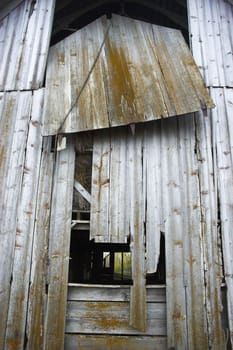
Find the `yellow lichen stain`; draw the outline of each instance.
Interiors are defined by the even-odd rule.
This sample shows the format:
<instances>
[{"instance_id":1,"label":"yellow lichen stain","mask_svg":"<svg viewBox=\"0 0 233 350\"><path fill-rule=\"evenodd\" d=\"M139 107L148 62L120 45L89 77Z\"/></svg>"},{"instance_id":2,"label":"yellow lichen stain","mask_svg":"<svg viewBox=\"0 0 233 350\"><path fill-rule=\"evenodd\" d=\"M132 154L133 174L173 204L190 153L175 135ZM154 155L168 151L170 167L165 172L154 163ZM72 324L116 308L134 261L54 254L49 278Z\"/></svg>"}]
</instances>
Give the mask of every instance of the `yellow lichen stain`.
<instances>
[{"instance_id":1,"label":"yellow lichen stain","mask_svg":"<svg viewBox=\"0 0 233 350\"><path fill-rule=\"evenodd\" d=\"M34 214L33 213L32 211L25 211L25 214L30 215Z\"/></svg>"},{"instance_id":2,"label":"yellow lichen stain","mask_svg":"<svg viewBox=\"0 0 233 350\"><path fill-rule=\"evenodd\" d=\"M58 61L59 63L64 65L65 63L65 56L64 52L62 53L58 56Z\"/></svg>"},{"instance_id":3,"label":"yellow lichen stain","mask_svg":"<svg viewBox=\"0 0 233 350\"><path fill-rule=\"evenodd\" d=\"M6 343L7 345L7 349L12 350L16 350L20 348L20 340L16 339L9 338L11 339L7 339Z\"/></svg>"},{"instance_id":4,"label":"yellow lichen stain","mask_svg":"<svg viewBox=\"0 0 233 350\"><path fill-rule=\"evenodd\" d=\"M105 329L114 329L122 327L122 324L127 322L123 322L122 320L112 319L110 319L100 318L96 320L96 322L100 328Z\"/></svg>"},{"instance_id":5,"label":"yellow lichen stain","mask_svg":"<svg viewBox=\"0 0 233 350\"><path fill-rule=\"evenodd\" d=\"M110 179L108 178L104 180L103 180L100 185L103 186L108 185L110 183Z\"/></svg>"},{"instance_id":6,"label":"yellow lichen stain","mask_svg":"<svg viewBox=\"0 0 233 350\"><path fill-rule=\"evenodd\" d=\"M5 150L4 146L1 146L0 149L0 168L2 168L2 166L5 160Z\"/></svg>"},{"instance_id":7,"label":"yellow lichen stain","mask_svg":"<svg viewBox=\"0 0 233 350\"><path fill-rule=\"evenodd\" d=\"M16 228L16 235L20 235L20 234L22 231L18 228Z\"/></svg>"},{"instance_id":8,"label":"yellow lichen stain","mask_svg":"<svg viewBox=\"0 0 233 350\"><path fill-rule=\"evenodd\" d=\"M171 180L168 184L167 182L167 186L176 188L181 187L173 181Z\"/></svg>"},{"instance_id":9,"label":"yellow lichen stain","mask_svg":"<svg viewBox=\"0 0 233 350\"><path fill-rule=\"evenodd\" d=\"M179 208L172 208L172 212L176 214L177 215L181 215L181 212Z\"/></svg>"},{"instance_id":10,"label":"yellow lichen stain","mask_svg":"<svg viewBox=\"0 0 233 350\"><path fill-rule=\"evenodd\" d=\"M123 124L130 123L134 121L138 113L137 112L133 81L132 76L129 69L129 65L126 58L123 48L117 48L112 45L108 39L106 43L109 67L110 79L110 93L112 97L113 101L114 115L116 112L116 117L119 118L119 122Z\"/></svg>"},{"instance_id":11,"label":"yellow lichen stain","mask_svg":"<svg viewBox=\"0 0 233 350\"><path fill-rule=\"evenodd\" d=\"M209 192L207 191L201 191L201 194L204 195L208 195Z\"/></svg>"},{"instance_id":12,"label":"yellow lichen stain","mask_svg":"<svg viewBox=\"0 0 233 350\"><path fill-rule=\"evenodd\" d=\"M198 175L199 172L198 169L197 170L193 170L191 173L191 176L195 176Z\"/></svg>"},{"instance_id":13,"label":"yellow lichen stain","mask_svg":"<svg viewBox=\"0 0 233 350\"><path fill-rule=\"evenodd\" d=\"M183 242L180 240L175 240L174 243L176 246L183 247Z\"/></svg>"},{"instance_id":14,"label":"yellow lichen stain","mask_svg":"<svg viewBox=\"0 0 233 350\"><path fill-rule=\"evenodd\" d=\"M109 303L105 302L93 302L91 303L87 302L86 304L87 308L91 309L95 308L93 309L100 310L105 310L109 308Z\"/></svg>"},{"instance_id":15,"label":"yellow lichen stain","mask_svg":"<svg viewBox=\"0 0 233 350\"><path fill-rule=\"evenodd\" d=\"M196 258L194 258L192 254L190 254L190 258L188 259L187 260L187 261L190 265L192 269L193 264L196 262Z\"/></svg>"},{"instance_id":16,"label":"yellow lichen stain","mask_svg":"<svg viewBox=\"0 0 233 350\"><path fill-rule=\"evenodd\" d=\"M182 321L186 319L185 315L182 314L180 310L176 310L172 316L173 320L177 320Z\"/></svg>"},{"instance_id":17,"label":"yellow lichen stain","mask_svg":"<svg viewBox=\"0 0 233 350\"><path fill-rule=\"evenodd\" d=\"M59 251L54 251L51 257L54 258L59 258L61 255Z\"/></svg>"},{"instance_id":18,"label":"yellow lichen stain","mask_svg":"<svg viewBox=\"0 0 233 350\"><path fill-rule=\"evenodd\" d=\"M23 246L21 245L17 243L16 242L15 247L17 249L19 249Z\"/></svg>"},{"instance_id":19,"label":"yellow lichen stain","mask_svg":"<svg viewBox=\"0 0 233 350\"><path fill-rule=\"evenodd\" d=\"M50 209L50 205L47 201L44 206L45 209L48 210Z\"/></svg>"}]
</instances>

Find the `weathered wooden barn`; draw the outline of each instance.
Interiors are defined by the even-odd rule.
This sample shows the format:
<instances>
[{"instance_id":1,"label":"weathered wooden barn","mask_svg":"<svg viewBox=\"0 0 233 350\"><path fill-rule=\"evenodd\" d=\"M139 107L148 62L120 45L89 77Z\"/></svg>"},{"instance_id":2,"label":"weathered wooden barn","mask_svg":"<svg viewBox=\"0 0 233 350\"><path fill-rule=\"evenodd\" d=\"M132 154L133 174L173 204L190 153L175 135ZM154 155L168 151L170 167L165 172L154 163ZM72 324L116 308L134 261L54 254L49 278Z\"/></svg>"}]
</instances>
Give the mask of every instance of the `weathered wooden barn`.
<instances>
[{"instance_id":1,"label":"weathered wooden barn","mask_svg":"<svg viewBox=\"0 0 233 350\"><path fill-rule=\"evenodd\" d=\"M233 122L233 0L79 0L1 0L0 9L0 207L0 350L73 349L117 350L188 349L233 349Z\"/></svg>"}]
</instances>

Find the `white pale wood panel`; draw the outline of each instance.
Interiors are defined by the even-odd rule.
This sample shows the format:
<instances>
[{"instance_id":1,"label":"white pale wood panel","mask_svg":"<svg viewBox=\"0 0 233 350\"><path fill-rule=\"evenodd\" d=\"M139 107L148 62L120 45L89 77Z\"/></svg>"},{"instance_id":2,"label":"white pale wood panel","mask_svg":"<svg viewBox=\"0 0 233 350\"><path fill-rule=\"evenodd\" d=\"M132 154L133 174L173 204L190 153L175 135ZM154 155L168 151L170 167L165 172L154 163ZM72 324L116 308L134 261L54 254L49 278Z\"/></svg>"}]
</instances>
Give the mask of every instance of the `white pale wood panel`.
<instances>
[{"instance_id":1,"label":"white pale wood panel","mask_svg":"<svg viewBox=\"0 0 233 350\"><path fill-rule=\"evenodd\" d=\"M218 102L218 109L212 113L216 129L215 131L217 155L218 186L219 188L220 214L223 250L223 254L225 278L227 287L228 307L228 316L231 338L231 342L233 342L233 295L232 291L233 283L233 250L232 229L233 221L232 223L233 207L233 174L232 151L232 123L231 119L232 113L233 89L211 89L212 94Z\"/></svg>"},{"instance_id":2,"label":"white pale wood panel","mask_svg":"<svg viewBox=\"0 0 233 350\"><path fill-rule=\"evenodd\" d=\"M95 21L78 33L79 38L72 38L75 48L74 56L76 60L72 66L73 72L71 83L71 90L72 102L74 102L81 91L82 91L78 105L78 109L74 108L71 113L75 113L71 121L68 117L69 127L73 130L88 130L90 125L95 125L96 129L108 127L108 112L107 110L104 75L104 68L102 64L102 61L104 54L103 48L100 53L100 57L96 62L96 57L97 57L106 33L100 26L96 25ZM95 62L95 65L86 85L84 86L86 80ZM83 48L83 43L88 43L88 45ZM69 50L67 50L67 54L69 55Z\"/></svg>"},{"instance_id":3,"label":"white pale wood panel","mask_svg":"<svg viewBox=\"0 0 233 350\"><path fill-rule=\"evenodd\" d=\"M203 258L202 235L204 235L202 221L202 210L200 189L199 168L198 158L195 151L197 146L196 133L196 123L195 125L194 115L186 119L184 118L179 120L179 153L180 161L183 204L183 228L182 226L183 237L182 241L184 254L184 283L186 295L186 310L187 336L189 340L189 344L190 348L194 349L199 347L204 348L208 347L208 341L207 334L208 332L206 318L206 310L203 306L204 300L206 295L204 273L205 266ZM201 287L196 288L197 285Z\"/></svg>"},{"instance_id":4,"label":"white pale wood panel","mask_svg":"<svg viewBox=\"0 0 233 350\"><path fill-rule=\"evenodd\" d=\"M15 240L15 249L13 262L10 301L8 316L6 338L6 348L10 348L10 344L14 343L18 348L22 348L24 343L26 320L26 316L28 300L29 282L31 267L32 246L35 220L35 214L37 198L37 192L41 153L42 140L41 133L41 120L43 104L43 90L38 90L33 97L32 108L27 139L25 159L23 166L23 176L20 191L17 214L17 228Z\"/></svg>"},{"instance_id":5,"label":"white pale wood panel","mask_svg":"<svg viewBox=\"0 0 233 350\"><path fill-rule=\"evenodd\" d=\"M232 5L225 1L219 0L211 1L213 0L189 0L188 5L190 33L192 52L205 80L207 86L224 87L224 86L233 87L233 77L232 72L233 66L232 43L232 30L233 12Z\"/></svg>"},{"instance_id":6,"label":"white pale wood panel","mask_svg":"<svg viewBox=\"0 0 233 350\"><path fill-rule=\"evenodd\" d=\"M52 206L51 210L50 225L49 248L49 268L48 295L47 310L45 328L45 349L62 348L64 340L65 315L67 295L68 269L69 261L70 235L73 190L75 154L72 142L68 140L67 148L57 153L56 162L56 167L54 175L53 186Z\"/></svg>"},{"instance_id":7,"label":"white pale wood panel","mask_svg":"<svg viewBox=\"0 0 233 350\"><path fill-rule=\"evenodd\" d=\"M167 341L166 337L162 337L156 336L157 337L143 336L132 336L134 337L122 336L86 335L66 334L65 339L65 350L87 349L104 350L151 350L167 350Z\"/></svg>"},{"instance_id":8,"label":"white pale wood panel","mask_svg":"<svg viewBox=\"0 0 233 350\"><path fill-rule=\"evenodd\" d=\"M55 1L42 0L38 1L25 0L5 17L1 21L0 31L1 43L1 51L3 55L0 65L0 90L22 90L41 87L44 79L44 74L48 51L52 23Z\"/></svg>"},{"instance_id":9,"label":"white pale wood panel","mask_svg":"<svg viewBox=\"0 0 233 350\"><path fill-rule=\"evenodd\" d=\"M129 194L128 190L129 182L126 171L128 159L127 156L127 136L128 130L125 128L119 128L112 131L111 134L111 150L109 178L110 178L109 206L109 236L110 242L115 243L127 243L127 237L129 237L129 218L127 214L129 211Z\"/></svg>"},{"instance_id":10,"label":"white pale wood panel","mask_svg":"<svg viewBox=\"0 0 233 350\"><path fill-rule=\"evenodd\" d=\"M1 141L1 149L3 160L4 177L7 179L4 182L4 188L1 194L1 208L0 233L1 237L0 254L0 307L1 311L0 326L0 347L4 348L4 343L9 299L10 293L12 270L14 253L16 236L18 232L16 219L17 215L17 208L21 187L24 168L25 151L28 125L30 117L31 105L31 92L21 92L17 93L10 93L6 95L6 101L1 122L6 138L10 137L12 142L8 143L9 148L5 150L5 145Z\"/></svg>"},{"instance_id":11,"label":"white pale wood panel","mask_svg":"<svg viewBox=\"0 0 233 350\"><path fill-rule=\"evenodd\" d=\"M161 123L151 123L145 126L145 133L143 154L144 178L145 193L146 217L146 263L147 273L154 273L157 269L157 265L160 253L161 220L161 191L162 193L161 184L161 155L160 151L161 141Z\"/></svg>"},{"instance_id":12,"label":"white pale wood panel","mask_svg":"<svg viewBox=\"0 0 233 350\"><path fill-rule=\"evenodd\" d=\"M26 349L43 349L44 339L44 332L41 332L45 324L45 320L47 296L46 292L47 276L47 250L49 242L49 223L51 204L52 178L53 178L54 153L51 152L51 138L49 137L44 139L41 164L40 169L40 175L38 183L38 193L36 218L33 242L33 249L31 270L30 283L30 290L28 306L27 325L27 338L28 340Z\"/></svg>"},{"instance_id":13,"label":"white pale wood panel","mask_svg":"<svg viewBox=\"0 0 233 350\"><path fill-rule=\"evenodd\" d=\"M199 174L201 209L202 237L203 265L204 264L203 276L205 280L204 288L205 292L204 302L206 305L206 310L207 330L210 335L209 340L210 346L217 349L225 347L221 318L220 307L222 303L221 298L221 290L222 276L221 265L222 267L221 254L219 248L220 243L218 229L217 179L216 155L215 138L215 127L211 116L205 117L201 114L196 116L197 148L197 154ZM211 136L213 141L212 147Z\"/></svg>"},{"instance_id":14,"label":"white pale wood panel","mask_svg":"<svg viewBox=\"0 0 233 350\"><path fill-rule=\"evenodd\" d=\"M221 49L221 38L217 38L221 35L219 26L220 22L219 11L219 2L215 1L215 2L207 0L204 4L203 0L202 3L205 7L205 31L203 34L205 35L206 53L208 60L208 74L213 86L221 86L225 83L224 79L223 60ZM216 10L218 13L217 15Z\"/></svg>"},{"instance_id":15,"label":"white pale wood panel","mask_svg":"<svg viewBox=\"0 0 233 350\"><path fill-rule=\"evenodd\" d=\"M89 318L97 320L110 319L114 320L119 319L128 321L129 317L129 302L123 302L109 301L107 302L103 301L99 302L95 301L91 302L83 301L69 301L67 304L67 310L66 315L67 319L79 319ZM147 308L147 320L158 319L166 319L166 303L150 303Z\"/></svg>"},{"instance_id":16,"label":"white pale wood panel","mask_svg":"<svg viewBox=\"0 0 233 350\"><path fill-rule=\"evenodd\" d=\"M108 133L102 136L102 133L98 133L94 136L93 145L93 150L92 173L92 188L91 193L92 197L91 204L90 236L90 237L95 239L96 242L102 242L104 241L109 242L109 219L108 215L109 207L109 183L110 179L109 176L110 148L110 136Z\"/></svg>"},{"instance_id":17,"label":"white pale wood panel","mask_svg":"<svg viewBox=\"0 0 233 350\"><path fill-rule=\"evenodd\" d=\"M14 130L14 126L16 118L17 112L17 94L15 93L9 94L1 93L0 106L0 125L2 137L0 139L0 154L1 160L0 175L0 181L2 189L4 189L6 185L5 186L7 179L6 174L9 163L10 155L10 151L12 146ZM3 201L4 191L0 191L0 199L1 213L2 209Z\"/></svg>"},{"instance_id":18,"label":"white pale wood panel","mask_svg":"<svg viewBox=\"0 0 233 350\"><path fill-rule=\"evenodd\" d=\"M199 14L198 8L198 4L197 1L188 0L187 2L187 6L189 18L189 30L191 39L190 41L190 45L192 53L194 56L195 61L204 79L207 86L209 85L208 82L208 77L206 73L207 65L206 59L207 59L203 53L202 36L203 35L199 34L199 29L201 33L202 32L203 22L203 13L201 10Z\"/></svg>"},{"instance_id":19,"label":"white pale wood panel","mask_svg":"<svg viewBox=\"0 0 233 350\"><path fill-rule=\"evenodd\" d=\"M113 324L115 320L109 319L104 320L102 319L89 319L85 318L81 320L79 319L68 319L66 325L66 333L90 333L90 329L95 329L95 334L108 334L106 333L115 334L119 334L138 335L138 334L145 335L166 335L166 321L157 319L151 320L147 320L147 330L141 332L134 328L129 326L128 320L117 320L117 326Z\"/></svg>"},{"instance_id":20,"label":"white pale wood panel","mask_svg":"<svg viewBox=\"0 0 233 350\"><path fill-rule=\"evenodd\" d=\"M5 69L8 65L11 54L15 57L17 57L16 52L18 44L16 44L17 38L16 31L21 29L22 34L25 30L25 26L23 23L23 16L26 9L25 7L26 3L25 1L21 6L17 8L9 15L5 19L1 20L1 28L0 32L1 40L1 50L4 54L2 58L0 68L1 82L0 86L1 86L0 90L2 91L6 90L7 80L9 85L13 85L12 83L13 77L12 77L18 64L17 63L17 58L14 63L14 67L11 69Z\"/></svg>"},{"instance_id":21,"label":"white pale wood panel","mask_svg":"<svg viewBox=\"0 0 233 350\"><path fill-rule=\"evenodd\" d=\"M184 256L182 240L183 240L183 213L182 182L180 176L180 162L179 157L178 120L175 118L168 123L167 120L162 122L161 139L161 158L164 160L161 164L162 173L163 205L163 214L166 250L166 275L167 297L167 323L168 347L172 347L176 348L185 349L187 340L185 293L183 278Z\"/></svg>"},{"instance_id":22,"label":"white pale wood panel","mask_svg":"<svg viewBox=\"0 0 233 350\"><path fill-rule=\"evenodd\" d=\"M152 25L145 23L141 23L125 17L115 18L112 19L113 30L110 30L106 44L106 62L105 62L107 74L106 81L109 92L108 96L108 106L110 118L110 125L117 125L130 124L136 121L150 120L155 113L166 116L170 115L167 107L164 102L167 96L163 97L164 89L161 93L161 84L163 87L163 81L158 62L154 58L150 49L154 44ZM156 75L157 71L162 81L158 83ZM118 87L112 90L111 86ZM156 73L150 74L155 71L156 69ZM153 66L153 70L149 68Z\"/></svg>"},{"instance_id":23,"label":"white pale wood panel","mask_svg":"<svg viewBox=\"0 0 233 350\"><path fill-rule=\"evenodd\" d=\"M66 332L71 333L89 333L95 331L95 333L114 334L141 334L140 330L136 330L129 326L129 310L130 306L129 302L97 301L71 301L67 303L66 324ZM166 335L166 303L153 303L149 302L147 309L147 313L146 317L147 321L147 326L145 330L145 334L156 335ZM156 326L156 330L152 328Z\"/></svg>"},{"instance_id":24,"label":"white pale wood panel","mask_svg":"<svg viewBox=\"0 0 233 350\"><path fill-rule=\"evenodd\" d=\"M223 65L226 82L226 86L231 87L233 87L233 55L232 51L233 43L232 33L233 11L233 7L228 5L225 2L221 1L219 3L219 9L221 22L220 22L221 44L221 50L223 53L224 67Z\"/></svg>"},{"instance_id":25,"label":"white pale wood panel","mask_svg":"<svg viewBox=\"0 0 233 350\"><path fill-rule=\"evenodd\" d=\"M111 20L102 17L68 37L51 48L49 56L46 83L46 96L44 118L44 135L55 134L59 131L66 132L74 132L97 129L153 120L196 111L202 109L205 105L212 109L213 104L204 85L200 74L181 34L178 30L161 27L121 16L113 15ZM61 66L61 70L55 68Z\"/></svg>"},{"instance_id":26,"label":"white pale wood panel","mask_svg":"<svg viewBox=\"0 0 233 350\"><path fill-rule=\"evenodd\" d=\"M129 217L130 241L132 256L132 274L133 286L131 287L130 306L130 325L143 332L147 327L146 314L146 299L145 276L145 238L144 225L145 219L143 216L144 212L143 207L144 196L143 195L143 166L142 162L143 132L143 127L138 127L136 131L137 135L136 137L131 134L128 138L128 149L129 159L126 165L129 167L128 174L130 200Z\"/></svg>"},{"instance_id":27,"label":"white pale wood panel","mask_svg":"<svg viewBox=\"0 0 233 350\"><path fill-rule=\"evenodd\" d=\"M98 286L92 285L80 285L72 284L74 285L69 284L68 291L68 301L126 301L130 301L130 286L126 286L112 285L111 286L105 285L96 285ZM161 302L166 303L166 291L165 287L159 286L146 286L146 292L147 296L146 297L147 302Z\"/></svg>"},{"instance_id":28,"label":"white pale wood panel","mask_svg":"<svg viewBox=\"0 0 233 350\"><path fill-rule=\"evenodd\" d=\"M25 38L25 44L22 57L21 64L21 70L18 78L21 83L16 87L21 88L27 87L35 89L43 86L45 70L46 66L49 47L50 41L51 29L52 31L53 17L55 4L55 0L42 0L38 1L36 2L27 27L27 32Z\"/></svg>"}]
</instances>

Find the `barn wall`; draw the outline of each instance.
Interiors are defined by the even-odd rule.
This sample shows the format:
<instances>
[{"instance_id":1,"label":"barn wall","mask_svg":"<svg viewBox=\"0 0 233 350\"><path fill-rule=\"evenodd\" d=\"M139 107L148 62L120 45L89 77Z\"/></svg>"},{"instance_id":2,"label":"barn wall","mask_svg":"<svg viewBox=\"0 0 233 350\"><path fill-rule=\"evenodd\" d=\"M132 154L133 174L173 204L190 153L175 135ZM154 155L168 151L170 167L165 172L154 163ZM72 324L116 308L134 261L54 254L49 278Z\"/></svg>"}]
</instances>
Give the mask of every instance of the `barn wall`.
<instances>
[{"instance_id":1,"label":"barn wall","mask_svg":"<svg viewBox=\"0 0 233 350\"><path fill-rule=\"evenodd\" d=\"M14 8L8 15L3 11L4 15L0 22L0 49L1 53L0 72L0 126L1 130L0 147L0 179L1 183L0 204L0 235L1 239L0 256L0 349L41 349L40 343L43 338L43 325L45 312L46 268L47 263L45 259L47 219L51 194L48 181L51 177L53 160L48 143L49 139L43 141L41 133L44 92L43 85L54 7L54 1L47 0L37 1L26 0L15 4ZM43 227L43 235L38 236L38 226ZM39 202L44 203L44 208L38 207ZM42 225L38 218L44 219ZM40 270L38 266L44 266ZM46 184L44 182L47 175Z\"/></svg>"},{"instance_id":2,"label":"barn wall","mask_svg":"<svg viewBox=\"0 0 233 350\"><path fill-rule=\"evenodd\" d=\"M54 2L46 0L31 1L27 0L2 20L0 30L2 59L0 63L0 180L1 184L0 201L0 281L0 349L57 349L63 342L65 300L68 252L68 241L64 238L52 245L58 223L50 230L50 215L61 217L61 224L67 235L69 224L69 214L65 209L60 213L65 200L70 211L69 197L72 185L71 181L74 159L72 144L59 157L62 168L54 168L55 155L51 151L51 138L42 139L40 130L44 91L42 85L51 27ZM168 346L180 349L212 348L217 350L226 348L221 322L222 303L220 290L222 281L221 256L221 242L227 291L229 324L232 338L233 322L232 241L231 237L233 197L232 170L232 135L233 127L231 119L233 102L232 69L232 7L228 2L217 0L188 0L191 41L194 56L199 65L216 105L215 109L207 116L200 114L159 122L156 142L160 148L158 163L161 170L158 186L164 189L160 199L161 231L165 232L167 249L167 298ZM57 194L53 189L53 174L61 185L60 192L64 199L54 198L56 203L51 211L51 198ZM64 277L60 284L59 277L62 273ZM66 197L64 188L69 188ZM56 333L61 335L56 340ZM220 55L217 48L221 48Z\"/></svg>"},{"instance_id":3,"label":"barn wall","mask_svg":"<svg viewBox=\"0 0 233 350\"><path fill-rule=\"evenodd\" d=\"M224 266L223 289L226 287L228 312L229 329L225 336L230 338L233 345L233 272L232 249L232 236L231 232L232 222L233 194L232 137L233 127L232 123L233 99L233 54L232 50L233 44L233 31L232 27L233 19L233 5L226 1L216 0L193 0L188 1L191 46L194 57L205 80L207 86L216 106L212 111L208 119L204 118L205 122L201 124L197 123L198 128L204 133L210 132L210 138L212 142L209 163L213 164L214 183L215 193L215 206L218 213L218 222L217 229L222 241L222 251ZM213 270L219 262L220 258L214 259L213 250L212 252L213 242L209 233L214 231L206 230L205 247L205 259L207 263L208 269L205 273L207 285L206 291L208 311L207 318L210 335L210 340L214 345L214 340L217 335L215 327L215 315L221 308L221 304L216 305L214 301L216 294L216 276L213 272ZM203 212L206 218L210 215L206 201L207 197L203 197L204 201ZM202 174L203 183L208 180ZM203 138L201 144L204 146L206 141ZM214 219L216 222L216 215Z\"/></svg>"}]
</instances>

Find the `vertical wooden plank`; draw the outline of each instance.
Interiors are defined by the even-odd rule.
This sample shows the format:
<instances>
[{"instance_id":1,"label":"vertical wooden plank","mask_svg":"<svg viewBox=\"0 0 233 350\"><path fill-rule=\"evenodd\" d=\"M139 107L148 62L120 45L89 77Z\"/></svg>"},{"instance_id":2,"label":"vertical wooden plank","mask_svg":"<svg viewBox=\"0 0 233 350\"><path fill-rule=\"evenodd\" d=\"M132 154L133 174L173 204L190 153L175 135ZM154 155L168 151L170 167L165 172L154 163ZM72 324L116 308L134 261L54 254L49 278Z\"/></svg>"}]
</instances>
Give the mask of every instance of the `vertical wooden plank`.
<instances>
[{"instance_id":1,"label":"vertical wooden plank","mask_svg":"<svg viewBox=\"0 0 233 350\"><path fill-rule=\"evenodd\" d=\"M13 141L14 129L15 122L17 113L17 93L13 92L11 94L7 93L1 93L0 106L0 127L1 131L0 146L0 179L3 190L5 188L7 179L6 174L10 159L11 149ZM2 211L4 191L0 191L0 199L1 213Z\"/></svg>"},{"instance_id":2,"label":"vertical wooden plank","mask_svg":"<svg viewBox=\"0 0 233 350\"><path fill-rule=\"evenodd\" d=\"M56 0L41 0L31 4L31 9L29 9L29 16L27 25L27 29L23 43L23 51L20 59L21 65L16 76L19 77L18 82L16 82L16 87L21 89L26 88L37 89L43 86L44 75L47 62L48 50L49 50L54 11Z\"/></svg>"},{"instance_id":3,"label":"vertical wooden plank","mask_svg":"<svg viewBox=\"0 0 233 350\"><path fill-rule=\"evenodd\" d=\"M45 333L45 321L47 297L47 272L48 268L47 264L48 256L49 234L49 224L51 204L51 198L54 157L54 153L51 152L51 138L49 137L44 139L43 145L38 192L36 216L34 236L33 241L33 246L32 263L30 281L30 289L27 322L27 345L26 349L43 349Z\"/></svg>"},{"instance_id":4,"label":"vertical wooden plank","mask_svg":"<svg viewBox=\"0 0 233 350\"><path fill-rule=\"evenodd\" d=\"M48 295L47 310L45 326L45 349L62 349L64 341L65 319L67 292L70 239L72 205L72 201L74 177L75 151L71 140L68 140L68 144L66 149L57 153L55 173L54 174L52 203L50 223L49 250L49 266Z\"/></svg>"},{"instance_id":5,"label":"vertical wooden plank","mask_svg":"<svg viewBox=\"0 0 233 350\"><path fill-rule=\"evenodd\" d=\"M190 115L179 119L179 144L180 172L182 188L181 187L183 207L182 216L183 214L182 240L184 255L184 284L186 300L186 318L187 336L188 344L190 349L202 348L204 349L208 347L208 337L205 302L205 281L203 272L204 268L202 238L201 207L198 161L195 153L196 147L196 131L194 119L194 115Z\"/></svg>"},{"instance_id":6,"label":"vertical wooden plank","mask_svg":"<svg viewBox=\"0 0 233 350\"><path fill-rule=\"evenodd\" d=\"M110 151L110 136L107 131L107 133L97 132L94 137L93 144L93 151L92 174L92 188L91 193L92 197L91 204L90 236L91 239L95 239L96 242L110 242L109 231L109 219L108 215L109 209L109 180L110 182L109 173Z\"/></svg>"},{"instance_id":7,"label":"vertical wooden plank","mask_svg":"<svg viewBox=\"0 0 233 350\"><path fill-rule=\"evenodd\" d=\"M208 86L207 57L205 56L204 47L204 42L203 44L204 39L202 29L204 25L203 11L199 11L198 1L188 0L187 1L187 6L189 23L189 27L190 45L193 53L195 57L195 61L199 69L202 76L205 80L205 81Z\"/></svg>"},{"instance_id":8,"label":"vertical wooden plank","mask_svg":"<svg viewBox=\"0 0 233 350\"><path fill-rule=\"evenodd\" d=\"M162 191L161 186L161 155L160 151L161 133L161 124L159 121L155 123L144 124L145 134L143 154L143 160L144 174L143 185L145 188L145 201L144 205L146 212L146 257L147 273L154 273L157 269L157 265L160 253L160 237L162 229L161 228L161 195Z\"/></svg>"},{"instance_id":9,"label":"vertical wooden plank","mask_svg":"<svg viewBox=\"0 0 233 350\"><path fill-rule=\"evenodd\" d=\"M221 296L222 273L221 268L222 267L220 250L221 242L219 241L218 224L217 184L217 174L215 148L215 134L214 127L212 123L211 117L205 118L201 114L196 117L197 143L197 155L199 170L200 196L201 204L202 239L203 259L204 267L203 272L204 276L205 298L204 302L206 306L206 317L209 346L214 349L225 348L224 336L222 328L221 315L221 309L222 305Z\"/></svg>"},{"instance_id":10,"label":"vertical wooden plank","mask_svg":"<svg viewBox=\"0 0 233 350\"><path fill-rule=\"evenodd\" d=\"M163 192L162 203L165 236L166 254L166 270L167 304L167 322L168 348L187 349L186 310L186 298L183 277L184 262L183 239L183 212L182 189L182 182L180 178L180 171L178 131L177 118L168 120L162 120L161 139L161 157L163 160L161 163L162 185Z\"/></svg>"},{"instance_id":11,"label":"vertical wooden plank","mask_svg":"<svg viewBox=\"0 0 233 350\"><path fill-rule=\"evenodd\" d=\"M224 62L224 71L226 84L224 84L228 87L233 87L233 55L231 54L232 50L232 37L231 35L233 19L233 4L227 3L220 0L219 2L219 6L220 26L220 31L221 35L220 37Z\"/></svg>"},{"instance_id":12,"label":"vertical wooden plank","mask_svg":"<svg viewBox=\"0 0 233 350\"><path fill-rule=\"evenodd\" d=\"M129 159L127 163L129 168L128 173L129 175L128 182L130 197L129 220L131 240L132 264L132 272L133 286L131 287L130 306L130 325L135 328L145 332L146 328L146 298L145 275L145 242L144 221L145 219L142 214L144 213L143 206L143 181L142 177L143 173L142 154L143 131L137 126L139 130L136 130L137 136L129 134L128 139L128 147Z\"/></svg>"},{"instance_id":13,"label":"vertical wooden plank","mask_svg":"<svg viewBox=\"0 0 233 350\"><path fill-rule=\"evenodd\" d=\"M6 349L12 349L12 344L19 349L24 347L25 340L26 315L28 302L29 280L31 268L32 243L34 230L37 195L38 180L40 164L42 139L41 134L41 117L43 105L43 90L38 90L33 97L32 109L27 141L25 161L23 167L23 175L18 205L17 218L17 223L14 258L13 262L12 277L10 300L8 315L6 339Z\"/></svg>"},{"instance_id":14,"label":"vertical wooden plank","mask_svg":"<svg viewBox=\"0 0 233 350\"><path fill-rule=\"evenodd\" d=\"M0 348L4 347L5 334L12 277L12 271L16 236L18 232L16 219L17 215L17 206L21 187L24 168L25 148L26 144L28 124L30 116L31 106L31 92L21 92L17 93L13 92L8 95L8 100L4 112L3 118L1 118L1 124L6 132L5 137L12 137L12 141L9 145L9 149L5 149L5 145L1 141L1 151L3 158L3 164L6 164L4 174L6 178L5 185L1 198L1 210L0 233L1 238L0 253L0 308L1 312L0 323Z\"/></svg>"},{"instance_id":15,"label":"vertical wooden plank","mask_svg":"<svg viewBox=\"0 0 233 350\"><path fill-rule=\"evenodd\" d=\"M211 86L215 87L224 86L232 87L233 85L232 71L233 67L233 61L231 52L232 42L232 34L231 36L233 14L232 7L227 1L217 0L188 0L188 6L190 30L190 35L192 51L196 62L201 71L207 86Z\"/></svg>"},{"instance_id":16,"label":"vertical wooden plank","mask_svg":"<svg viewBox=\"0 0 233 350\"><path fill-rule=\"evenodd\" d=\"M216 88L211 90L211 92L218 104L218 108L212 112L213 121L215 128L216 147L217 159L218 182L219 200L219 208L221 224L221 230L223 250L223 254L225 278L227 289L228 313L228 317L231 341L233 345L233 253L233 241L232 237L233 215L233 165L232 161L233 157L233 144L232 140L233 128L232 117L233 93L233 89Z\"/></svg>"},{"instance_id":17,"label":"vertical wooden plank","mask_svg":"<svg viewBox=\"0 0 233 350\"><path fill-rule=\"evenodd\" d=\"M2 37L1 44L2 60L0 63L0 90L16 90L37 89L41 87L43 83L51 32L52 24L52 19L54 11L55 0L43 0L37 1L25 0L11 11L6 17L1 20L0 36Z\"/></svg>"},{"instance_id":18,"label":"vertical wooden plank","mask_svg":"<svg viewBox=\"0 0 233 350\"><path fill-rule=\"evenodd\" d=\"M129 234L129 220L128 216L129 210L128 205L129 201L128 197L129 193L127 189L129 184L128 185L127 171L126 173L127 163L127 136L128 128L124 126L124 128L111 129L111 147L110 170L110 181L109 204L109 241L113 243L127 243L127 237Z\"/></svg>"}]
</instances>

